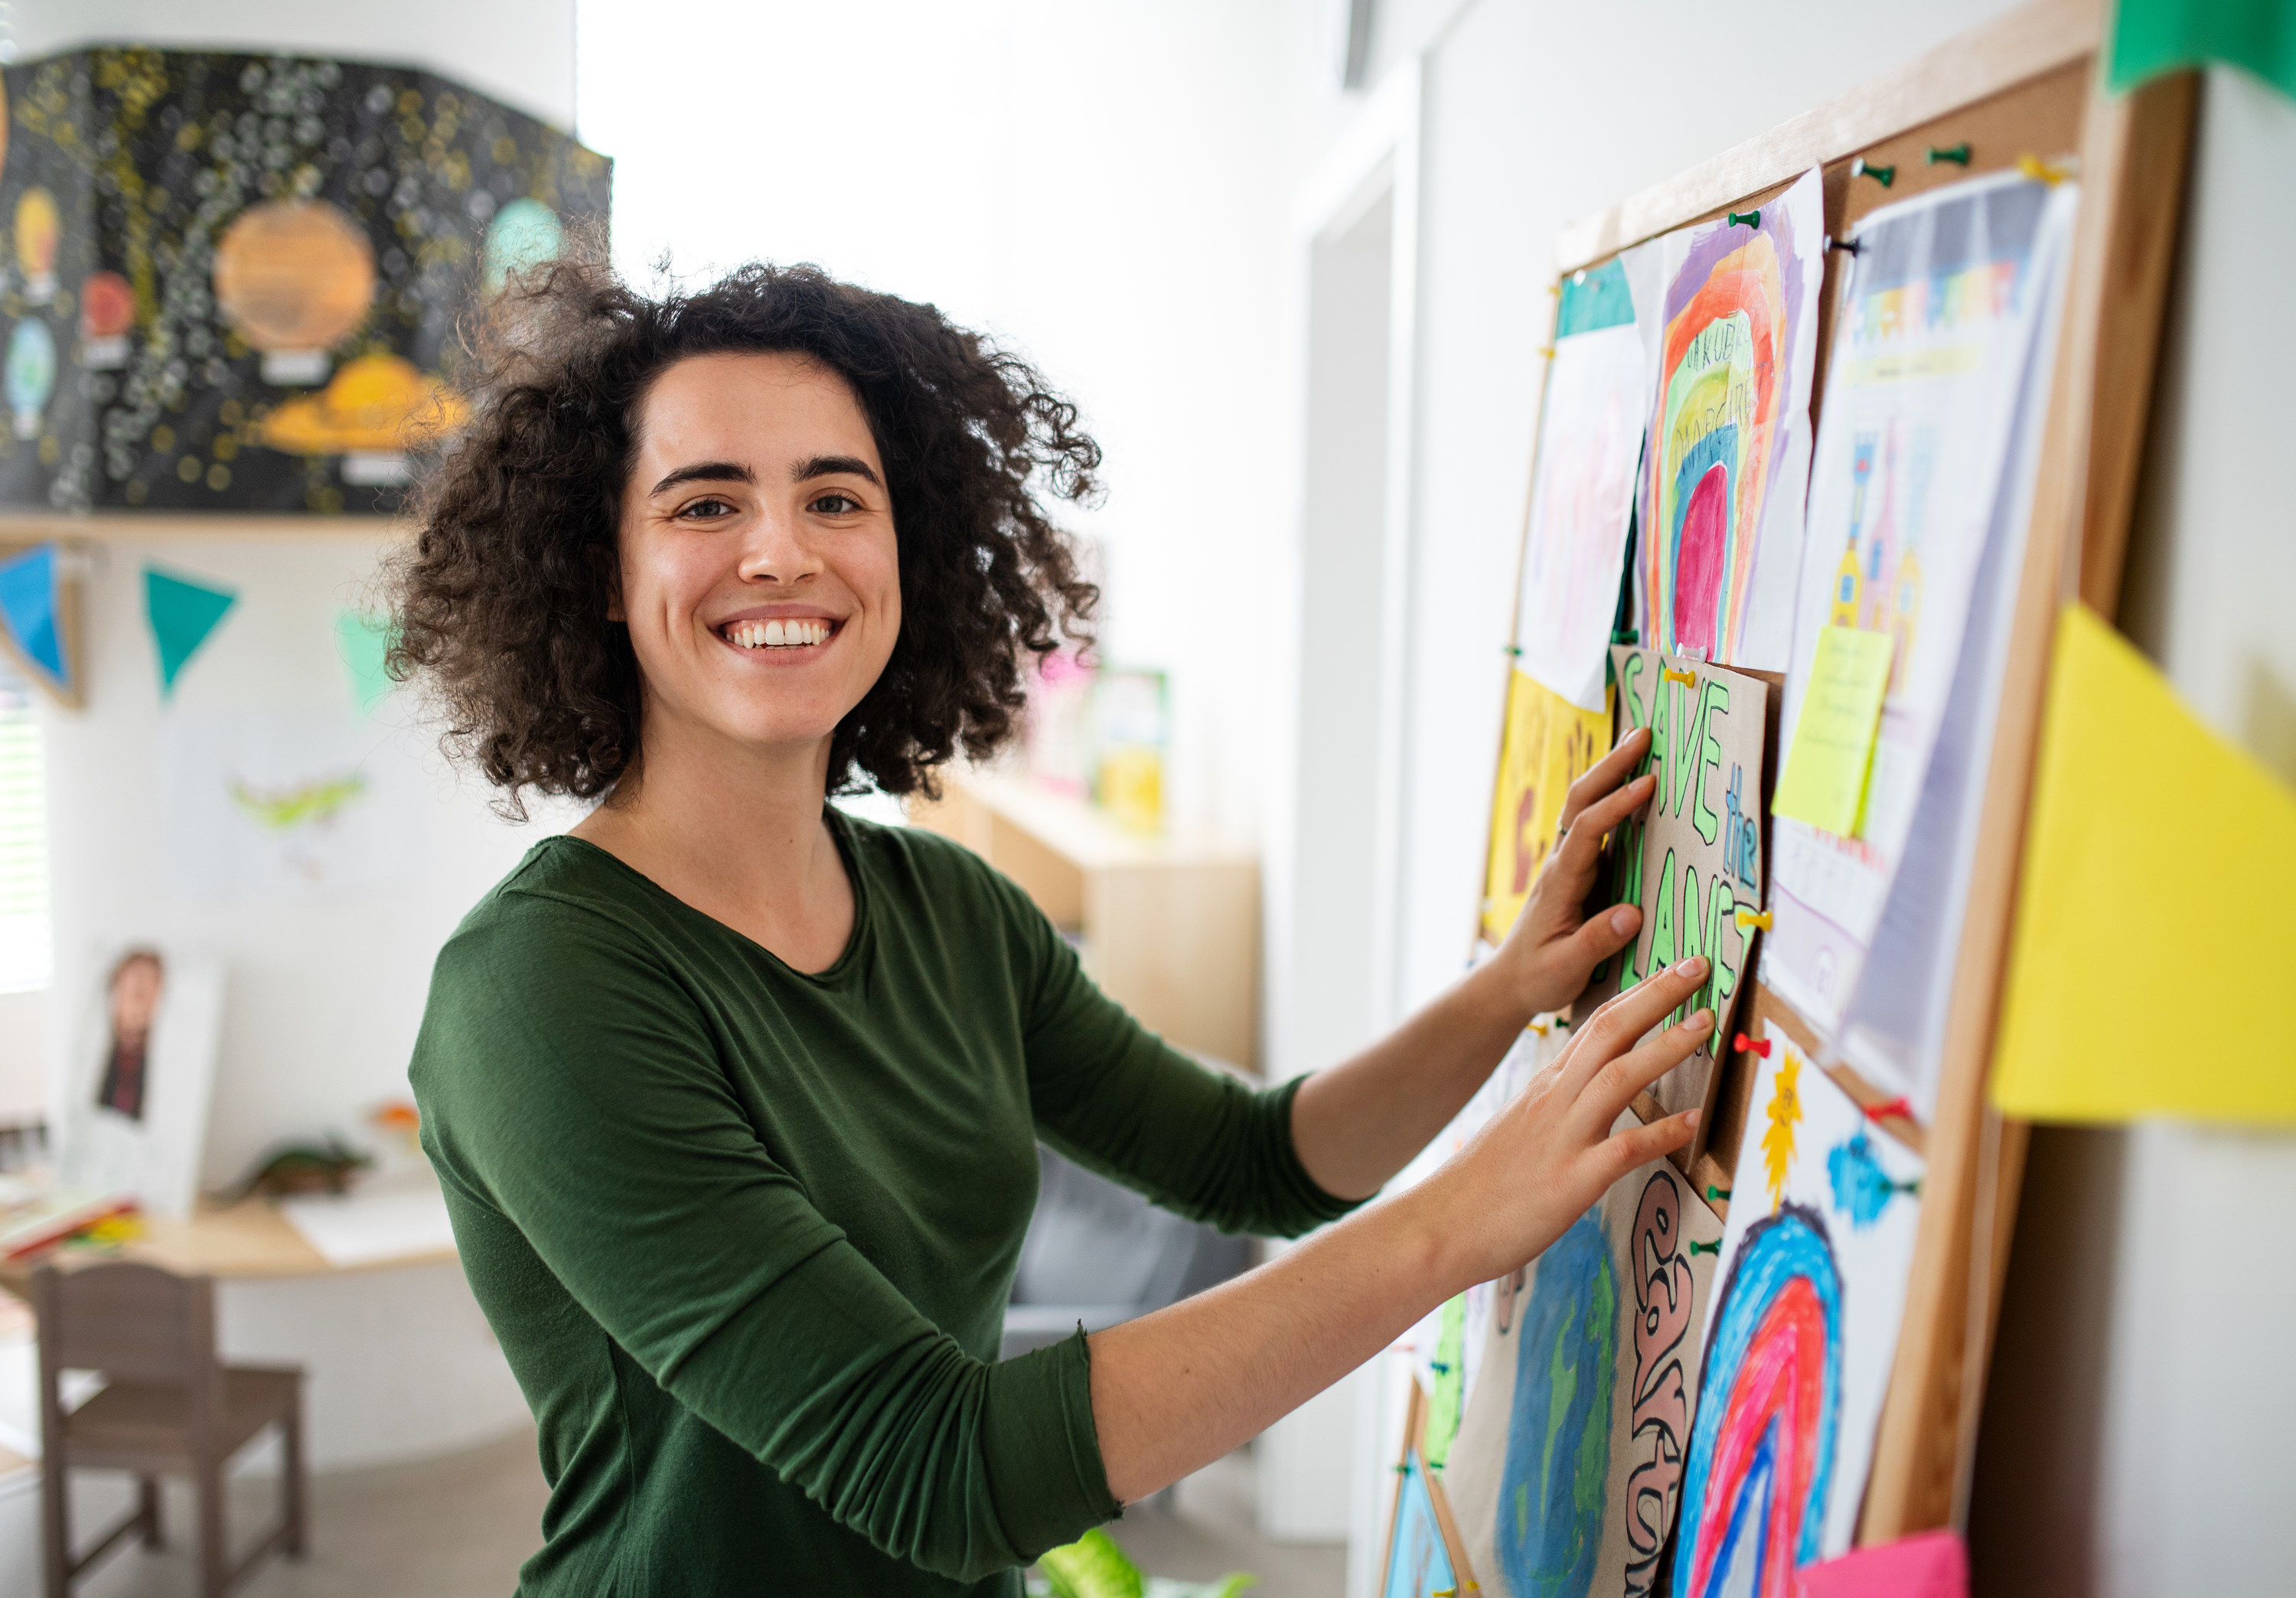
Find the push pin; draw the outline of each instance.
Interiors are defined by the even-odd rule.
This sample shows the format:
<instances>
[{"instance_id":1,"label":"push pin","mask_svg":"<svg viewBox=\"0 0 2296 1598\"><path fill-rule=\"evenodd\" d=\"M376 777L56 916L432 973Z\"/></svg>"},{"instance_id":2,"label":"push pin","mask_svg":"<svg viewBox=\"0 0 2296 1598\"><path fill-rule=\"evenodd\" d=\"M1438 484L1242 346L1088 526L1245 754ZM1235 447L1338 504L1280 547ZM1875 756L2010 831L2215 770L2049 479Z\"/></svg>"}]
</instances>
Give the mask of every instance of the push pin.
<instances>
[{"instance_id":1,"label":"push pin","mask_svg":"<svg viewBox=\"0 0 2296 1598\"><path fill-rule=\"evenodd\" d=\"M1897 168L1894 165L1880 165L1869 164L1862 157L1854 160L1850 170L1851 177L1862 176L1871 177L1885 188L1892 186Z\"/></svg>"},{"instance_id":2,"label":"push pin","mask_svg":"<svg viewBox=\"0 0 2296 1598\"><path fill-rule=\"evenodd\" d=\"M1915 1119L1909 1098L1899 1096L1880 1104L1862 1106L1865 1118L1876 1122L1888 1119L1901 1119L1910 1121Z\"/></svg>"},{"instance_id":3,"label":"push pin","mask_svg":"<svg viewBox=\"0 0 2296 1598\"><path fill-rule=\"evenodd\" d=\"M1744 225L1759 230L1761 212L1758 209L1744 213L1730 212L1726 214L1726 225Z\"/></svg>"},{"instance_id":4,"label":"push pin","mask_svg":"<svg viewBox=\"0 0 2296 1598\"><path fill-rule=\"evenodd\" d=\"M2054 186L2062 182L2070 174L2069 166L2046 163L2029 152L2020 156L2017 164L2017 170L2027 178Z\"/></svg>"},{"instance_id":5,"label":"push pin","mask_svg":"<svg viewBox=\"0 0 2296 1598\"><path fill-rule=\"evenodd\" d=\"M1549 1030L1550 1022L1544 1018L1535 1018L1528 1025L1528 1029L1535 1034L1544 1037Z\"/></svg>"},{"instance_id":6,"label":"push pin","mask_svg":"<svg viewBox=\"0 0 2296 1598\"><path fill-rule=\"evenodd\" d=\"M1823 237L1823 249L1826 253L1839 250L1855 257L1861 252L1862 246L1858 242L1844 239L1838 239L1829 234Z\"/></svg>"},{"instance_id":7,"label":"push pin","mask_svg":"<svg viewBox=\"0 0 2296 1598\"><path fill-rule=\"evenodd\" d=\"M1736 1051L1742 1053L1751 1053L1765 1058L1769 1056L1773 1048L1773 1041L1769 1039L1754 1040L1741 1031L1735 1036L1734 1045Z\"/></svg>"},{"instance_id":8,"label":"push pin","mask_svg":"<svg viewBox=\"0 0 2296 1598\"><path fill-rule=\"evenodd\" d=\"M1537 352L1540 356L1546 358L1552 358L1555 353L1555 346L1552 344L1538 346Z\"/></svg>"},{"instance_id":9,"label":"push pin","mask_svg":"<svg viewBox=\"0 0 2296 1598\"><path fill-rule=\"evenodd\" d=\"M1710 1201L1727 1201L1730 1198L1732 1190L1720 1187L1710 1184L1706 1185L1704 1192L1706 1198Z\"/></svg>"},{"instance_id":10,"label":"push pin","mask_svg":"<svg viewBox=\"0 0 2296 1598\"><path fill-rule=\"evenodd\" d=\"M1702 1253L1710 1253L1718 1256L1721 1250L1721 1243L1718 1240L1710 1242L1702 1242L1693 1239L1687 1245L1687 1252L1693 1257Z\"/></svg>"},{"instance_id":11,"label":"push pin","mask_svg":"<svg viewBox=\"0 0 2296 1598\"><path fill-rule=\"evenodd\" d=\"M1966 168L1971 164L1972 146L1965 142L1956 145L1946 147L1931 146L1927 149L1926 164L1953 163Z\"/></svg>"},{"instance_id":12,"label":"push pin","mask_svg":"<svg viewBox=\"0 0 2296 1598\"><path fill-rule=\"evenodd\" d=\"M1767 932L1772 929L1773 914L1741 906L1734 911L1736 925L1742 932L1751 929L1759 929Z\"/></svg>"},{"instance_id":13,"label":"push pin","mask_svg":"<svg viewBox=\"0 0 2296 1598\"><path fill-rule=\"evenodd\" d=\"M1611 635L1611 642L1615 645L1636 646L1639 643L1639 629L1630 628L1614 630Z\"/></svg>"},{"instance_id":14,"label":"push pin","mask_svg":"<svg viewBox=\"0 0 2296 1598\"><path fill-rule=\"evenodd\" d=\"M1695 689L1698 680L1695 673L1669 668L1662 668L1662 678L1666 681L1679 682L1686 686Z\"/></svg>"}]
</instances>

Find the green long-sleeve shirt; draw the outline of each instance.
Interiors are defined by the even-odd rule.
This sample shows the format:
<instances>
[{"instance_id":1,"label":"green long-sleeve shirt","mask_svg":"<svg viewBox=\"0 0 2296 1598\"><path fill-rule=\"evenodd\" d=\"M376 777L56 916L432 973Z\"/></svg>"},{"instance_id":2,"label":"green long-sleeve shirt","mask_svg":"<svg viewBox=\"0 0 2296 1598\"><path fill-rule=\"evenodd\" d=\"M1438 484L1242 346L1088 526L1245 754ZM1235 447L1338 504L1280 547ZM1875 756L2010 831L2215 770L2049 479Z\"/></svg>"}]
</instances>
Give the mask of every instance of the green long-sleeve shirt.
<instances>
[{"instance_id":1,"label":"green long-sleeve shirt","mask_svg":"<svg viewBox=\"0 0 2296 1598\"><path fill-rule=\"evenodd\" d=\"M851 941L828 971L806 975L587 843L546 840L470 914L439 956L411 1070L427 1151L442 1180L466 1272L535 1413L551 1496L522 1594L1017 1594L1017 1567L1117 1513L1096 1445L1084 1338L998 1364L1001 1320L1037 1189L1037 1138L1186 1214L1232 1229L1293 1234L1346 1209L1311 1182L1292 1151L1287 1089L1257 1094L1176 1053L1097 991L1053 928L1019 889L965 850L928 833L860 824L830 812L857 899Z\"/></svg>"}]
</instances>

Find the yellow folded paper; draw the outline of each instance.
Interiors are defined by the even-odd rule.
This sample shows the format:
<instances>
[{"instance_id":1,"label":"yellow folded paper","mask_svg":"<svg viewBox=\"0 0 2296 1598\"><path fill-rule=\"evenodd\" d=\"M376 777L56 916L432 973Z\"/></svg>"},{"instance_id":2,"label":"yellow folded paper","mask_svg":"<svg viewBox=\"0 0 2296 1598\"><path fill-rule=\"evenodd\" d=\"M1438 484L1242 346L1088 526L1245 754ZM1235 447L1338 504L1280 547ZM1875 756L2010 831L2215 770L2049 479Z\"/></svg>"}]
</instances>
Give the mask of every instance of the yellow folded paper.
<instances>
[{"instance_id":1,"label":"yellow folded paper","mask_svg":"<svg viewBox=\"0 0 2296 1598\"><path fill-rule=\"evenodd\" d=\"M1894 635L1829 624L1819 632L1812 669L1773 803L1773 813L1846 837L1862 831L1864 802L1894 643Z\"/></svg>"},{"instance_id":2,"label":"yellow folded paper","mask_svg":"<svg viewBox=\"0 0 2296 1598\"><path fill-rule=\"evenodd\" d=\"M2296 1124L2296 1033L2286 1014L2289 983L2273 917L2296 898L2296 797L2255 761L2199 723L2148 661L2088 610L2069 603L2059 619L1993 1088L2004 1112L2032 1119L2104 1122L2155 1115L2261 1124Z\"/></svg>"}]
</instances>

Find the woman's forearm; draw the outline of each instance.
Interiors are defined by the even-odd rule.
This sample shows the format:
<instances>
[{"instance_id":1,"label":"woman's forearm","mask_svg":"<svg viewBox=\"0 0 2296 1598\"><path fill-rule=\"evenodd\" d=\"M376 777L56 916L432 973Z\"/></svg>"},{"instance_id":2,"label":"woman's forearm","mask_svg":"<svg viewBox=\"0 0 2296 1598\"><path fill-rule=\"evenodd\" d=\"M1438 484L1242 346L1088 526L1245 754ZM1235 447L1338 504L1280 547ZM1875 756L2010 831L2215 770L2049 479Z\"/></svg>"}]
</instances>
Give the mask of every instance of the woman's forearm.
<instances>
[{"instance_id":1,"label":"woman's forearm","mask_svg":"<svg viewBox=\"0 0 2296 1598\"><path fill-rule=\"evenodd\" d=\"M1488 963L1474 971L1386 1037L1347 1061L1308 1077L1294 1097L1292 1112L1294 1149L1308 1176L1334 1197L1360 1200L1378 1191L1449 1123L1493 1069L1530 1018L1510 991L1497 965Z\"/></svg>"},{"instance_id":2,"label":"woman's forearm","mask_svg":"<svg viewBox=\"0 0 2296 1598\"><path fill-rule=\"evenodd\" d=\"M1406 1194L1319 1233L1243 1276L1090 1338L1092 1405L1110 1490L1121 1503L1134 1503L1231 1451L1369 1359L1458 1287L1448 1282L1437 1237Z\"/></svg>"}]
</instances>

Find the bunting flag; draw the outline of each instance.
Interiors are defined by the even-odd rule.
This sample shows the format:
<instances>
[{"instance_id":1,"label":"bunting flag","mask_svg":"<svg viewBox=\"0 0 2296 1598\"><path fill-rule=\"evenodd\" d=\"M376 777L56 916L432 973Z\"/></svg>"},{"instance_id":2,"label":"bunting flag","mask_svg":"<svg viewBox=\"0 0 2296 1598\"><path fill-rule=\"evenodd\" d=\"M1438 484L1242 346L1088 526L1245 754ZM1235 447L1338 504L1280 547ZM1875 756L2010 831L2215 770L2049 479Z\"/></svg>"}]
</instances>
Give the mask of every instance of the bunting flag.
<instances>
[{"instance_id":1,"label":"bunting flag","mask_svg":"<svg viewBox=\"0 0 2296 1598\"><path fill-rule=\"evenodd\" d=\"M2296 0L2120 0L2116 7L2110 52L2109 85L2117 93L2163 73L2218 61L2242 68L2290 96L2296 97Z\"/></svg>"},{"instance_id":2,"label":"bunting flag","mask_svg":"<svg viewBox=\"0 0 2296 1598\"><path fill-rule=\"evenodd\" d=\"M72 686L59 625L61 576L57 545L48 542L0 562L0 619L19 652L61 689L69 692Z\"/></svg>"},{"instance_id":3,"label":"bunting flag","mask_svg":"<svg viewBox=\"0 0 2296 1598\"><path fill-rule=\"evenodd\" d=\"M396 686L387 669L387 655L395 632L388 618L344 609L336 614L335 627L338 651L347 669L357 713L368 718Z\"/></svg>"},{"instance_id":4,"label":"bunting flag","mask_svg":"<svg viewBox=\"0 0 2296 1598\"><path fill-rule=\"evenodd\" d=\"M180 674L234 604L237 592L168 574L148 565L144 569L147 619L158 652L162 700L170 698Z\"/></svg>"}]
</instances>

